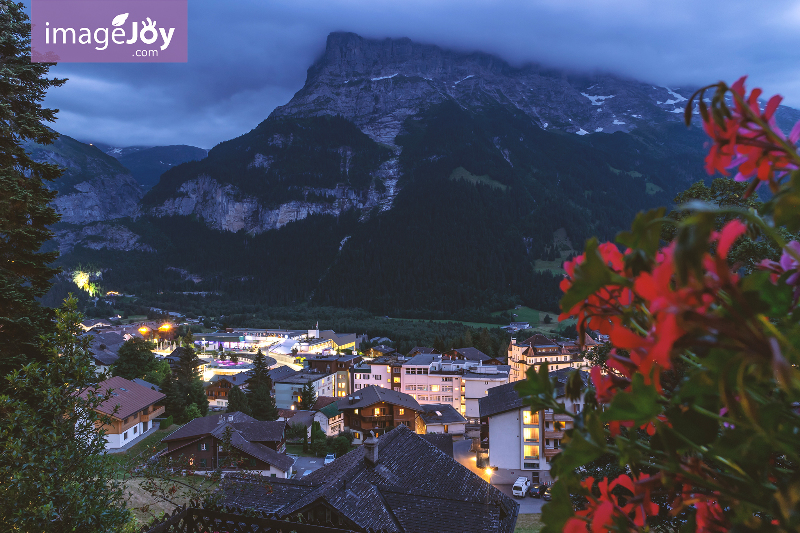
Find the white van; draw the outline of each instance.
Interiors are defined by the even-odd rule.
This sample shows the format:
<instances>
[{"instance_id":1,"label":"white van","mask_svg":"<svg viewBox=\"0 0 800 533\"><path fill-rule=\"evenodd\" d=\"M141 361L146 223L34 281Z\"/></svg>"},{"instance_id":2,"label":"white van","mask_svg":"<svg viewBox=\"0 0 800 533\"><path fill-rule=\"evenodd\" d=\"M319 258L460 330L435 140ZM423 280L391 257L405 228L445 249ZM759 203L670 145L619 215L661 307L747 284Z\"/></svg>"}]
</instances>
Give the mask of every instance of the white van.
<instances>
[{"instance_id":1,"label":"white van","mask_svg":"<svg viewBox=\"0 0 800 533\"><path fill-rule=\"evenodd\" d=\"M519 477L515 482L512 488L512 493L514 497L520 497L524 498L527 494L530 488L531 483L529 479L524 477Z\"/></svg>"}]
</instances>

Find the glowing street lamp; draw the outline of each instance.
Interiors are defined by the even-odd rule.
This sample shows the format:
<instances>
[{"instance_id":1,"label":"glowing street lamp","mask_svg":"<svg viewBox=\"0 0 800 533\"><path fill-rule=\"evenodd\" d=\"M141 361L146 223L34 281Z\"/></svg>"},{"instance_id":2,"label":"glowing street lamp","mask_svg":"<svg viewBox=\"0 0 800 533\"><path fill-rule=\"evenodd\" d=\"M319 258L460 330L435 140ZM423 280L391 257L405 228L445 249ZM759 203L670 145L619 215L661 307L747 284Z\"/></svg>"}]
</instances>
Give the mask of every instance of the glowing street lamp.
<instances>
[{"instance_id":1,"label":"glowing street lamp","mask_svg":"<svg viewBox=\"0 0 800 533\"><path fill-rule=\"evenodd\" d=\"M165 332L170 330L172 326L168 323L163 323L159 328L160 331L165 331Z\"/></svg>"},{"instance_id":2,"label":"glowing street lamp","mask_svg":"<svg viewBox=\"0 0 800 533\"><path fill-rule=\"evenodd\" d=\"M142 325L138 330L143 336L149 331L149 328L146 326Z\"/></svg>"}]
</instances>

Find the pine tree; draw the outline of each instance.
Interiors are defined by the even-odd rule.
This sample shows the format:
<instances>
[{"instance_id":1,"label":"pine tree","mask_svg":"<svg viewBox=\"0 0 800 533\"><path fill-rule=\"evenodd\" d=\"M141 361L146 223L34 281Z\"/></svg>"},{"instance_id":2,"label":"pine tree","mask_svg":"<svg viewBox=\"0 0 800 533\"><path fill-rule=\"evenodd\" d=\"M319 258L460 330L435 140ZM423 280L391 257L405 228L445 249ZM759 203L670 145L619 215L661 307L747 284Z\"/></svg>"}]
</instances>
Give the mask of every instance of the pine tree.
<instances>
[{"instance_id":1,"label":"pine tree","mask_svg":"<svg viewBox=\"0 0 800 533\"><path fill-rule=\"evenodd\" d=\"M190 404L186 409L184 413L184 421L188 422L194 419L202 416L200 410L196 404Z\"/></svg>"},{"instance_id":2,"label":"pine tree","mask_svg":"<svg viewBox=\"0 0 800 533\"><path fill-rule=\"evenodd\" d=\"M273 386L271 378L269 374L269 369L266 363L266 359L261 350L259 349L253 361L253 368L251 372L251 377L247 380L251 387L256 387L264 384L271 392Z\"/></svg>"},{"instance_id":3,"label":"pine tree","mask_svg":"<svg viewBox=\"0 0 800 533\"><path fill-rule=\"evenodd\" d=\"M256 387L248 396L248 402L252 411L251 415L258 420L264 421L267 420L277 420L278 416L277 407L269 389L266 386L262 385Z\"/></svg>"},{"instance_id":4,"label":"pine tree","mask_svg":"<svg viewBox=\"0 0 800 533\"><path fill-rule=\"evenodd\" d=\"M166 396L164 402L166 414L174 417L177 421L181 420L186 406L187 406L180 392L178 385L171 372L166 375L166 376L161 386L161 390Z\"/></svg>"},{"instance_id":5,"label":"pine tree","mask_svg":"<svg viewBox=\"0 0 800 533\"><path fill-rule=\"evenodd\" d=\"M118 352L119 358L113 366L112 371L112 376L119 376L130 380L143 377L149 372L157 367L157 363L153 352L151 351L154 347L152 343L141 338L133 337L125 342L120 348Z\"/></svg>"},{"instance_id":6,"label":"pine tree","mask_svg":"<svg viewBox=\"0 0 800 533\"><path fill-rule=\"evenodd\" d=\"M105 455L106 438L96 430L95 422L110 423L110 418L98 414L95 409L112 395L97 393L98 378L89 355L90 339L84 333L80 323L82 317L77 310L77 300L70 295L61 309L56 311L55 333L47 335L41 349L50 356L46 362L29 363L5 377L14 384L8 395L0 395L0 449L5 450L0 456L0 523L3 531L33 531L51 533L70 531L121 531L131 517L126 509L116 467ZM0 2L0 17L4 13Z\"/></svg>"},{"instance_id":7,"label":"pine tree","mask_svg":"<svg viewBox=\"0 0 800 533\"><path fill-rule=\"evenodd\" d=\"M307 382L303 387L300 397L300 409L311 410L313 406L316 401L316 393L312 384Z\"/></svg>"},{"instance_id":8,"label":"pine tree","mask_svg":"<svg viewBox=\"0 0 800 533\"><path fill-rule=\"evenodd\" d=\"M196 405L202 416L206 415L208 411L208 401L198 369L200 362L195 350L192 334L190 330L181 340L181 347L176 375L176 386L179 396L178 409L185 409L192 404ZM184 411L178 410L175 415L179 417L184 416Z\"/></svg>"},{"instance_id":9,"label":"pine tree","mask_svg":"<svg viewBox=\"0 0 800 533\"><path fill-rule=\"evenodd\" d=\"M248 415L251 415L251 408L249 405L247 396L237 387L233 387L229 392L228 399L227 412L231 413L234 412L241 412Z\"/></svg>"},{"instance_id":10,"label":"pine tree","mask_svg":"<svg viewBox=\"0 0 800 533\"><path fill-rule=\"evenodd\" d=\"M8 0L0 0L0 125L0 245L0 364L0 377L26 363L47 360L48 356L39 342L39 336L54 332L53 314L35 300L45 294L51 285L50 281L59 270L50 266L57 256L57 252L41 252L40 247L53 236L49 227L60 219L50 202L57 195L44 184L58 178L63 172L55 165L34 162L21 144L27 140L49 145L59 135L42 123L55 121L55 110L42 108L40 104L49 88L61 86L66 80L46 78L51 63L31 63L30 39L31 25L22 5ZM6 380L0 380L0 392L9 388Z\"/></svg>"}]
</instances>

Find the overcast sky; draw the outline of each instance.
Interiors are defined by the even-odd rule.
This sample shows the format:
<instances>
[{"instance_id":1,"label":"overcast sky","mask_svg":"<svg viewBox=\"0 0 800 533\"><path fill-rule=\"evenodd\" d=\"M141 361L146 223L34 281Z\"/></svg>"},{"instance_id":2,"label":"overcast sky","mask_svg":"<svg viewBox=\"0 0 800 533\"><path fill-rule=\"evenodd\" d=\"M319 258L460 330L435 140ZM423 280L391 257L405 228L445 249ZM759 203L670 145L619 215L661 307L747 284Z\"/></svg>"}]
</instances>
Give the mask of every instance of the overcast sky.
<instances>
[{"instance_id":1,"label":"overcast sky","mask_svg":"<svg viewBox=\"0 0 800 533\"><path fill-rule=\"evenodd\" d=\"M448 0L289 0L189 0L189 61L185 64L60 64L51 73L71 80L48 95L46 105L61 109L55 129L78 139L110 143L117 146L187 144L208 148L249 131L303 86L307 67L321 54L330 31L351 31L366 37L405 37L458 50L491 52L516 65L530 62L585 71L608 71L663 85L706 84L722 79L731 82L744 73L767 94L781 93L787 105L800 108L800 0L510 0L506 1Z\"/></svg>"}]
</instances>

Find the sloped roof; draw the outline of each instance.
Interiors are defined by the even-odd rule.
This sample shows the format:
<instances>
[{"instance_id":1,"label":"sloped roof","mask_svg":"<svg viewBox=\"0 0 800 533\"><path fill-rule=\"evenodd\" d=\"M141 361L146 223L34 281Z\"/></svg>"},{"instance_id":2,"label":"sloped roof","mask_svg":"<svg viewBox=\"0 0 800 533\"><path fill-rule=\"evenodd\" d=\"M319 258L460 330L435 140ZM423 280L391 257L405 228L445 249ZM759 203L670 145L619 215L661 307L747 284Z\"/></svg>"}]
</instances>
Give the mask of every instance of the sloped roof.
<instances>
[{"instance_id":1,"label":"sloped roof","mask_svg":"<svg viewBox=\"0 0 800 533\"><path fill-rule=\"evenodd\" d=\"M341 412L338 408L337 403L332 403L319 410L324 415L329 419L337 416L341 414Z\"/></svg>"},{"instance_id":2,"label":"sloped roof","mask_svg":"<svg viewBox=\"0 0 800 533\"><path fill-rule=\"evenodd\" d=\"M247 441L264 442L280 442L284 437L286 421L253 421L251 422L239 422L229 423L232 427L242 435ZM212 434L219 435L219 427L225 425L220 423Z\"/></svg>"},{"instance_id":3,"label":"sloped roof","mask_svg":"<svg viewBox=\"0 0 800 533\"><path fill-rule=\"evenodd\" d=\"M325 407L333 403L336 403L337 399L334 397L322 396L318 396L311 410L316 411L320 411Z\"/></svg>"},{"instance_id":4,"label":"sloped roof","mask_svg":"<svg viewBox=\"0 0 800 533\"><path fill-rule=\"evenodd\" d=\"M156 385L139 378L134 378L132 381L138 384L156 391L160 393L160 387Z\"/></svg>"},{"instance_id":5,"label":"sloped roof","mask_svg":"<svg viewBox=\"0 0 800 533\"><path fill-rule=\"evenodd\" d=\"M346 397L339 399L337 403L339 410L358 409L369 407L377 403L384 402L417 411L421 410L419 403L412 397L407 394L387 388L371 385L352 393Z\"/></svg>"},{"instance_id":6,"label":"sloped roof","mask_svg":"<svg viewBox=\"0 0 800 533\"><path fill-rule=\"evenodd\" d=\"M435 348L423 346L416 346L409 351L407 355L412 358L414 355L428 353L439 353Z\"/></svg>"},{"instance_id":7,"label":"sloped roof","mask_svg":"<svg viewBox=\"0 0 800 533\"><path fill-rule=\"evenodd\" d=\"M420 435L420 437L426 440L438 448L451 457L454 457L454 451L453 438L451 435L442 433L430 433L428 434Z\"/></svg>"},{"instance_id":8,"label":"sloped roof","mask_svg":"<svg viewBox=\"0 0 800 533\"><path fill-rule=\"evenodd\" d=\"M294 459L282 453L276 451L260 443L249 441L236 431L231 435L231 446L245 453L250 456L261 460L280 469L285 472L294 465Z\"/></svg>"},{"instance_id":9,"label":"sloped roof","mask_svg":"<svg viewBox=\"0 0 800 533\"><path fill-rule=\"evenodd\" d=\"M519 504L479 477L426 439L402 425L378 438L378 460L376 465L366 460L363 445L294 483L276 482L271 493L265 494L263 484L234 478L224 490L224 503L275 512L281 517L298 513L321 503L333 508L360 528L402 533L512 533L517 519Z\"/></svg>"},{"instance_id":10,"label":"sloped roof","mask_svg":"<svg viewBox=\"0 0 800 533\"><path fill-rule=\"evenodd\" d=\"M462 356L465 360L474 361L483 361L491 359L489 356L476 348L472 347L468 348L462 348L454 349L453 351Z\"/></svg>"},{"instance_id":11,"label":"sloped roof","mask_svg":"<svg viewBox=\"0 0 800 533\"><path fill-rule=\"evenodd\" d=\"M280 380L290 376L298 372L290 367L285 365L284 365L269 369L268 373L273 382L276 382Z\"/></svg>"},{"instance_id":12,"label":"sloped roof","mask_svg":"<svg viewBox=\"0 0 800 533\"><path fill-rule=\"evenodd\" d=\"M513 387L517 384L513 382L488 389L487 396L479 399L479 409L481 418L520 408L526 404ZM564 368L549 372L550 378L556 381L554 393L556 398L564 396L565 392L565 384L570 374L575 371L579 372L580 377L586 386L589 380L589 373L582 370L577 370L570 368Z\"/></svg>"},{"instance_id":13,"label":"sloped roof","mask_svg":"<svg viewBox=\"0 0 800 533\"><path fill-rule=\"evenodd\" d=\"M447 424L466 423L466 419L450 404L424 404L420 406L422 410L420 416L426 425L437 424Z\"/></svg>"},{"instance_id":14,"label":"sloped roof","mask_svg":"<svg viewBox=\"0 0 800 533\"><path fill-rule=\"evenodd\" d=\"M235 412L231 413L225 413L196 418L185 424L169 435L162 439L162 442L166 442L210 434L220 425L224 422L238 423L239 422L256 422L256 419L240 412Z\"/></svg>"},{"instance_id":15,"label":"sloped roof","mask_svg":"<svg viewBox=\"0 0 800 533\"><path fill-rule=\"evenodd\" d=\"M97 407L97 411L112 416L121 420L145 408L166 398L164 394L121 377L115 376L100 383L97 389L98 395L103 395L111 389L111 397ZM81 396L86 397L90 391L84 391Z\"/></svg>"}]
</instances>

